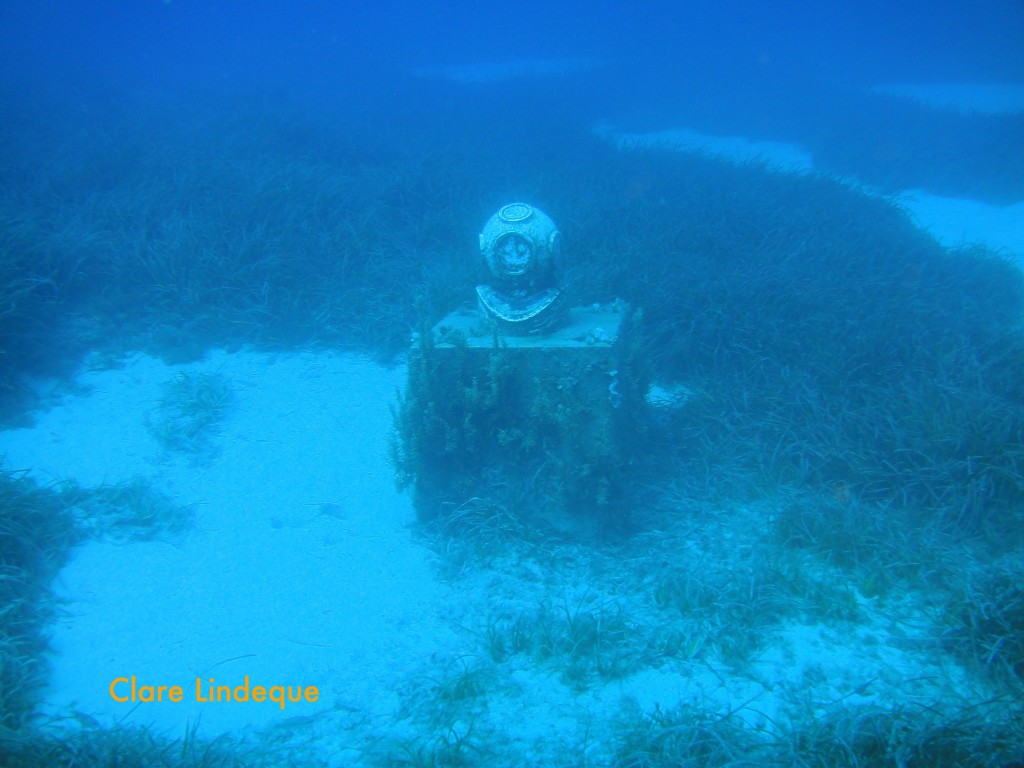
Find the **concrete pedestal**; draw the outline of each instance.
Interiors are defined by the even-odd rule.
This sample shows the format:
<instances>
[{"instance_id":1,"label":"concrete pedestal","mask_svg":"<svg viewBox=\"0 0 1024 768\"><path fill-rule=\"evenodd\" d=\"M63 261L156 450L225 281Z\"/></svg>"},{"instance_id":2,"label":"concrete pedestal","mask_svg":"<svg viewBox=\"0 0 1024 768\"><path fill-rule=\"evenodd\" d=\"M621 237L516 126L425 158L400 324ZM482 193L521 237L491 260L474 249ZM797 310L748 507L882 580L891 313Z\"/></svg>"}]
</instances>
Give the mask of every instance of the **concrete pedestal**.
<instances>
[{"instance_id":1,"label":"concrete pedestal","mask_svg":"<svg viewBox=\"0 0 1024 768\"><path fill-rule=\"evenodd\" d=\"M540 515L553 524L576 518L603 519L618 513L637 438L643 428L647 379L632 331L628 307L620 304L570 309L564 325L544 336L500 337L479 311L455 311L421 336L410 354L408 387L396 417L395 462L402 480L414 486L414 500L421 519L432 519L471 502L520 516Z\"/></svg>"}]
</instances>

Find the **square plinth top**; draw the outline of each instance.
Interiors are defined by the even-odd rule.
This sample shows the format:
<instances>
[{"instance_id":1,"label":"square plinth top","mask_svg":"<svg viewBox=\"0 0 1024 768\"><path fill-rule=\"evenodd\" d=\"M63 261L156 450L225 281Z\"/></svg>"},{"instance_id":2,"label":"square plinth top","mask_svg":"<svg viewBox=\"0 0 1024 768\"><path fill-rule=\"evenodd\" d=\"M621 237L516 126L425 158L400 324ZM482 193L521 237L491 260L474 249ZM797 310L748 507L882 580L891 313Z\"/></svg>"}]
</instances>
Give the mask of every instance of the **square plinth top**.
<instances>
[{"instance_id":1,"label":"square plinth top","mask_svg":"<svg viewBox=\"0 0 1024 768\"><path fill-rule=\"evenodd\" d=\"M617 338L624 312L628 311L628 305L620 301L609 304L570 308L566 314L563 323L547 333L523 336L517 336L499 333L500 342L508 348L578 348L611 347ZM474 348L488 348L494 346L496 328L480 309L459 309L449 314L433 327L435 345L440 348L456 346L460 338L465 340L466 346Z\"/></svg>"}]
</instances>

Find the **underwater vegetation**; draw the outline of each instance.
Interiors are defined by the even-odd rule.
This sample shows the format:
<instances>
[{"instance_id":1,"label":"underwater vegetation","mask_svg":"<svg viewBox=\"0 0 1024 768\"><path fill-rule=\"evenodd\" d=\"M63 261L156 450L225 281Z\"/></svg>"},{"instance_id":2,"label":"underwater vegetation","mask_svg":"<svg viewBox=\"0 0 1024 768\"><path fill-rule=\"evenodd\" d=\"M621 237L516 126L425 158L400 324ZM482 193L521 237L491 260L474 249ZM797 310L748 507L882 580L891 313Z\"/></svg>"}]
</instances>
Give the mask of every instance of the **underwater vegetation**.
<instances>
[{"instance_id":1,"label":"underwater vegetation","mask_svg":"<svg viewBox=\"0 0 1024 768\"><path fill-rule=\"evenodd\" d=\"M947 628L943 641L957 654L991 677L1008 684L1018 696L1024 691L1024 564L1017 555L998 560L982 569L967 569L954 586L952 598L946 608L944 618Z\"/></svg>"},{"instance_id":2,"label":"underwater vegetation","mask_svg":"<svg viewBox=\"0 0 1024 768\"><path fill-rule=\"evenodd\" d=\"M180 371L164 388L163 394L149 420L150 430L165 449L197 454L208 449L216 427L220 424L233 401L233 393L227 381L221 374L189 371Z\"/></svg>"},{"instance_id":3,"label":"underwater vegetation","mask_svg":"<svg viewBox=\"0 0 1024 768\"><path fill-rule=\"evenodd\" d=\"M151 766L155 768L244 768L248 766L271 765L270 761L260 762L246 759L246 750L226 736L208 742L198 737L198 724L194 725L180 738L167 737L140 726L119 726L104 728L84 717L78 722L65 723L68 728L20 740L0 740L0 748L3 752L5 768L70 768L74 766ZM281 765L289 765L287 758L279 758Z\"/></svg>"},{"instance_id":4,"label":"underwater vegetation","mask_svg":"<svg viewBox=\"0 0 1024 768\"><path fill-rule=\"evenodd\" d=\"M894 712L870 708L838 708L823 718L808 717L784 733L771 737L745 729L733 712L710 714L697 708L683 706L669 711L659 710L637 722L629 723L614 764L618 768L639 768L755 765L860 768L870 766L974 766L1013 765L1020 756L1019 746L1013 741L1021 734L1020 712L1007 711L993 720L989 709L961 714L952 714L906 709Z\"/></svg>"},{"instance_id":5,"label":"underwater vegetation","mask_svg":"<svg viewBox=\"0 0 1024 768\"><path fill-rule=\"evenodd\" d=\"M196 116L158 108L103 118L104 131L73 133L43 119L33 132L0 125L0 157L8 184L0 197L0 389L5 417L22 411L32 396L22 377L70 369L85 352L144 349L176 362L195 360L210 346L345 347L389 360L408 352L410 329L431 323L473 296L477 227L508 199L530 199L560 222L567 246L567 289L577 304L624 299L637 308L635 396L652 380L686 385L687 404L626 435L610 424L586 434L588 404L545 382L527 392L511 353L497 348L482 377L466 352L442 372L428 344L409 358L411 378L423 385L397 405L396 468L403 483L416 478L427 531L460 578L513 552L546 566L563 560L565 539L532 526L531 509L556 502L578 514L630 519L594 552L634 535L660 557L635 557L629 604L601 591L540 600L480 617L474 656L454 659L414 686L403 714L415 734L367 751L367 763L386 765L514 765L486 713L514 666L533 666L578 696L642 670L714 664L748 669L782 624L807 616L842 628L914 591L933 590L939 632L926 638L990 680L996 698L966 709L832 707L824 718L810 709L755 733L732 714L683 706L638 713L600 753L617 765L1008 765L1021 759L1022 598L1019 559L1024 531L1024 281L1017 267L981 248L950 252L915 227L897 202L856 190L820 174L793 175L660 150L616 151L588 135L590 126L553 103L524 119L517 107L535 93L476 94L469 101L405 84L410 105L441 95L434 110L320 117L241 105ZM74 736L38 727L32 716L45 670L39 661L53 607L47 588L71 546L85 535L134 538L180 532L190 515L139 481L104 488L43 489L16 473L0 474L0 744L13 765L236 765L243 759L229 744L160 737L143 729L82 727ZM203 454L232 405L231 382L183 370L150 415L153 433L168 450ZM702 542L699 515L753 500L772 507L739 546ZM881 142L858 140L852 127L828 156L834 167L854 170ZM916 130L922 149L890 174L895 186L927 170L940 188L948 165L927 166L928 141ZM522 428L497 432L494 417L517 406ZM591 744L583 737L567 762L595 764ZM992 195L1009 196L1024 175L1006 176ZM880 179L888 158L876 156L862 177ZM949 118L944 137L978 122Z\"/></svg>"},{"instance_id":6,"label":"underwater vegetation","mask_svg":"<svg viewBox=\"0 0 1024 768\"><path fill-rule=\"evenodd\" d=\"M75 526L82 536L108 539L116 541L133 541L159 538L165 539L188 529L193 521L193 509L177 504L141 477L123 483L103 485L95 487L83 487L73 482L64 482L59 489L62 502L75 518Z\"/></svg>"},{"instance_id":7,"label":"underwater vegetation","mask_svg":"<svg viewBox=\"0 0 1024 768\"><path fill-rule=\"evenodd\" d=\"M472 297L476 231L487 212L511 195L535 201L564 225L567 291L580 303L623 298L644 312L639 331L649 348L652 378L685 383L695 394L664 441L698 486L713 493L797 483L837 489L867 501L919 506L965 527L997 526L1021 494L1024 346L1019 331L1023 290L1019 270L983 249L950 253L917 228L897 205L822 176L777 173L758 165L735 166L699 156L654 150L619 152L587 136L579 119L554 106L544 127L503 117L507 102L479 92L477 101L414 124L395 118L391 133L283 113L246 121L244 109L197 123L163 120L159 110L132 114L120 135L83 144L74 136L54 136L76 160L39 178L30 176L24 136L11 133L5 156L12 178L36 178L20 195L0 199L9 227L2 264L7 354L0 356L10 406L15 403L20 372L38 370L46 358L65 360L96 346L139 347L176 360L212 345L336 344L388 357L406 349L418 302L428 323ZM186 444L202 419L168 417L159 430L171 443ZM137 149L135 165L122 165L124 144ZM514 158L499 149L520 146Z\"/></svg>"},{"instance_id":8,"label":"underwater vegetation","mask_svg":"<svg viewBox=\"0 0 1024 768\"><path fill-rule=\"evenodd\" d=\"M52 618L56 609L55 602L49 592L51 582L66 559L70 547L79 540L73 517L57 492L40 488L22 474L0 469L0 743L6 737L20 732L28 726L46 675L41 656L46 647L45 626Z\"/></svg>"},{"instance_id":9,"label":"underwater vegetation","mask_svg":"<svg viewBox=\"0 0 1024 768\"><path fill-rule=\"evenodd\" d=\"M561 196L551 210L570 212L564 235L588 261L570 265L568 281L574 294L602 301L623 298L644 311L637 330L646 351L650 378L683 383L693 394L656 436L662 444L647 453L669 458L698 494L729 497L795 485L868 503L914 508L972 535L1008 536L1015 541L1024 490L1024 398L1020 385L1024 354L1020 319L1024 310L1024 278L1017 266L981 248L950 252L917 228L896 204L819 175L782 174L757 166L734 166L695 156L651 150L607 154L591 146L592 158L553 177ZM459 427L459 413L482 414L451 394L451 409L432 427L424 422L425 446L441 446L446 459L424 457L424 461L472 462L480 447L457 444L487 436L487 424ZM456 504L481 493L478 484L444 500ZM412 378L426 376L414 352ZM424 463L422 477L446 470ZM415 418L427 418L428 410L411 406ZM579 467L595 464L580 455Z\"/></svg>"}]
</instances>

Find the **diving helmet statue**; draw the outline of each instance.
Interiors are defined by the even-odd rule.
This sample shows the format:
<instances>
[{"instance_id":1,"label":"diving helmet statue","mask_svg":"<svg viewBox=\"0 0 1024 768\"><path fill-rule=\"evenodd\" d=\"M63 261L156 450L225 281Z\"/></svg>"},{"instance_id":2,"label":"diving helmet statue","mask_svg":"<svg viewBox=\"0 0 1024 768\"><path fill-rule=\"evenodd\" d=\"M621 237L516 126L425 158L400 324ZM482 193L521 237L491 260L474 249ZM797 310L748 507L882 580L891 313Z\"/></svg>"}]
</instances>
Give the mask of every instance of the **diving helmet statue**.
<instances>
[{"instance_id":1,"label":"diving helmet statue","mask_svg":"<svg viewBox=\"0 0 1024 768\"><path fill-rule=\"evenodd\" d=\"M491 278L491 283L477 286L476 290L482 310L499 329L511 335L529 335L547 332L560 321L563 293L556 283L558 263L560 259L561 235L552 220L539 209L524 203L512 203L504 206L487 221L479 238L481 253Z\"/></svg>"}]
</instances>

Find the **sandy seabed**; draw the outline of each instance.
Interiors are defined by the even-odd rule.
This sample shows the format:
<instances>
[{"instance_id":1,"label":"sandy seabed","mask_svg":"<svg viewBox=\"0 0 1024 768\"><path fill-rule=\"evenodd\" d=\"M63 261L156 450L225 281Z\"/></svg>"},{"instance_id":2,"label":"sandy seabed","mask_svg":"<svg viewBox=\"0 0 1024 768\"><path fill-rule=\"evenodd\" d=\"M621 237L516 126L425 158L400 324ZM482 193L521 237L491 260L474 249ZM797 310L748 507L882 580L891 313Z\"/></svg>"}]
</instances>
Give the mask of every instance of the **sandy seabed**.
<instances>
[{"instance_id":1,"label":"sandy seabed","mask_svg":"<svg viewBox=\"0 0 1024 768\"><path fill-rule=\"evenodd\" d=\"M626 545L606 549L562 542L531 551L518 547L452 568L416 531L409 499L396 491L387 455L392 403L403 384L404 367L386 368L354 356L326 352L274 354L211 352L203 362L174 367L138 353L107 369L83 370L73 385L54 388L33 427L0 433L0 449L9 468L28 468L42 483L65 478L89 487L141 478L195 514L191 528L166 540L131 542L93 540L77 547L54 587L63 604L52 637L52 678L44 709L55 716L81 712L103 724L139 722L178 738L196 721L207 738L228 732L263 745L307 750L334 765L353 765L402 744L430 744L470 731L507 751L495 764L583 756L607 761L617 737L616 722L683 703L720 713L739 708L752 729L785 723L794 701L894 704L905 696L921 701L982 698L963 671L947 658L912 650L927 628L861 600L865 619L853 629L801 621L780 624L755 662L741 672L695 659L653 663L618 679L568 680L560 659L542 661L522 653L497 661L487 656L487 628L513 617L569 614L622 615L643 633L665 621L644 585L651 550L665 557L714 558L736 543L731 532L766 524L760 511L706 511L701 532L649 530ZM169 449L151 429L166 387L181 371L216 376L230 387L234 398L208 448L199 453ZM237 686L316 686L320 696L313 702L196 701L195 683ZM112 681L135 676L137 686L181 686L182 701L117 702L110 695ZM129 695L131 682L121 682L114 692Z\"/></svg>"},{"instance_id":2,"label":"sandy seabed","mask_svg":"<svg viewBox=\"0 0 1024 768\"><path fill-rule=\"evenodd\" d=\"M72 705L105 722L126 719L178 731L201 715L203 732L211 733L253 727L342 705L382 714L394 710L393 681L451 638L436 610L445 590L433 579L427 551L414 545L409 527L413 515L407 498L397 495L385 455L390 428L388 405L401 381L401 369L383 369L352 356L302 354L284 356L214 353L190 369L222 377L234 397L210 449L199 454L167 450L149 429L164 388L178 370L144 355L133 355L115 369L86 371L77 378L74 393L54 394L53 406L39 413L34 427L2 433L0 447L10 468L30 467L38 480L71 479L85 487L144 479L175 502L194 508L194 527L174 540L130 543L92 541L76 549L56 588L64 606L53 636L53 672L47 707L55 712ZM194 699L195 678L236 686L248 675L252 684L319 686L320 701L288 704L284 712L270 704L199 704ZM108 689L114 679L135 676L139 685L181 685L184 701L135 705L113 702Z\"/></svg>"}]
</instances>

